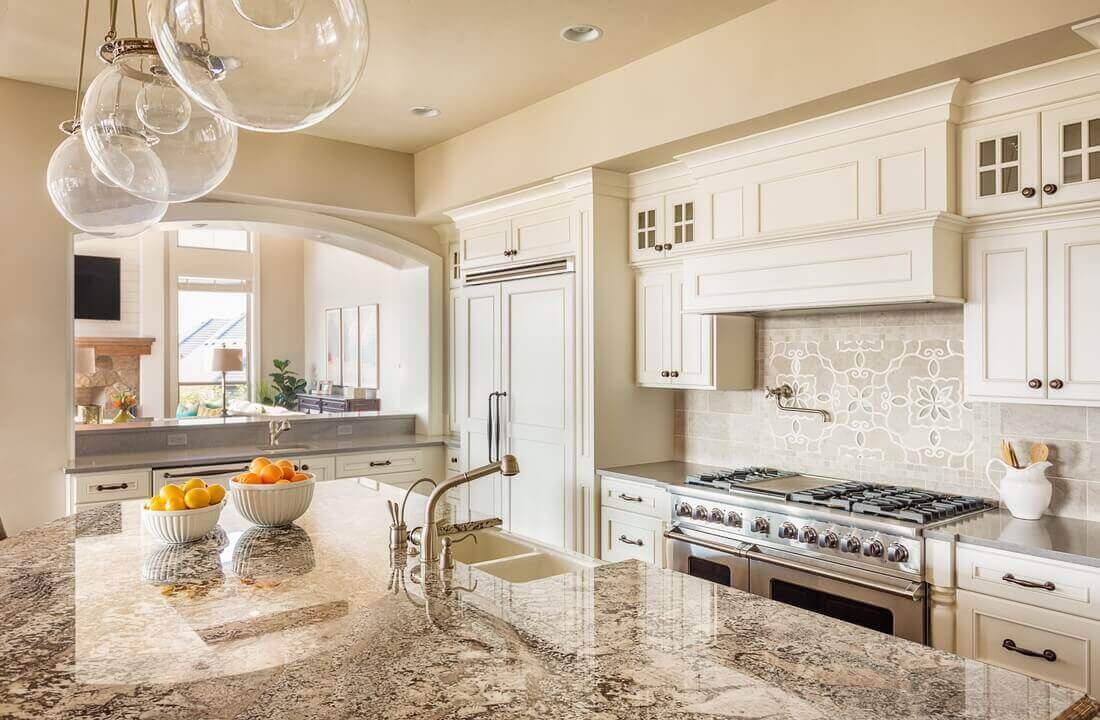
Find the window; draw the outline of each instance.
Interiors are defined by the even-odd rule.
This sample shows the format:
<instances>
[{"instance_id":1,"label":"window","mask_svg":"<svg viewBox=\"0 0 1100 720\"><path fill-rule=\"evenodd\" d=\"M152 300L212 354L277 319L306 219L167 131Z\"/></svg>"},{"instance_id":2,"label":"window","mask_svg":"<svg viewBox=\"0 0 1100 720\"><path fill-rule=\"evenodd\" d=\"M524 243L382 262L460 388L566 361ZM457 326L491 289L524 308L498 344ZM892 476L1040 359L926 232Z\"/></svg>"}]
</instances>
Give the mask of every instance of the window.
<instances>
[{"instance_id":1,"label":"window","mask_svg":"<svg viewBox=\"0 0 1100 720\"><path fill-rule=\"evenodd\" d=\"M249 233L245 231L227 230L184 229L179 231L177 235L177 246L181 248L195 248L219 250L238 252L251 252Z\"/></svg>"},{"instance_id":2,"label":"window","mask_svg":"<svg viewBox=\"0 0 1100 720\"><path fill-rule=\"evenodd\" d=\"M251 320L250 305L250 293L226 291L198 291L180 289L177 297L179 402L188 405L203 403L221 403L221 374L210 370L212 350L219 347L241 348L244 356L243 370L226 374L228 400L249 398L248 370Z\"/></svg>"}]
</instances>

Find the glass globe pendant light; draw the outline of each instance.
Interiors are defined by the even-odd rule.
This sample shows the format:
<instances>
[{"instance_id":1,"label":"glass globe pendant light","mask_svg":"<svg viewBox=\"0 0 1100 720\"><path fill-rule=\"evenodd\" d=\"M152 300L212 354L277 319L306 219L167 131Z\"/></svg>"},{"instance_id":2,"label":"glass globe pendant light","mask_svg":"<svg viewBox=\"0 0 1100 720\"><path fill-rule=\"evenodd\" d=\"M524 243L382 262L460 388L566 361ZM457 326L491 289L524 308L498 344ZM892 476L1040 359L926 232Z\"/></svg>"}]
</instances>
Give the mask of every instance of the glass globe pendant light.
<instances>
[{"instance_id":1,"label":"glass globe pendant light","mask_svg":"<svg viewBox=\"0 0 1100 720\"><path fill-rule=\"evenodd\" d=\"M312 126L329 116L347 100L363 73L368 53L368 24L365 0L148 0L148 13L152 36L165 67L179 86L199 105L242 128L267 132L289 132Z\"/></svg>"},{"instance_id":2,"label":"glass globe pendant light","mask_svg":"<svg viewBox=\"0 0 1100 720\"><path fill-rule=\"evenodd\" d=\"M85 148L79 123L75 118L61 124L61 128L68 136L53 153L47 169L47 192L58 211L70 224L87 233L102 237L123 238L138 235L159 223L167 211L167 203L154 201L135 196L103 178L97 170ZM83 39L87 36L88 1L86 0L80 64L76 94L76 113L80 106L85 48Z\"/></svg>"},{"instance_id":3,"label":"glass globe pendant light","mask_svg":"<svg viewBox=\"0 0 1100 720\"><path fill-rule=\"evenodd\" d=\"M185 202L205 195L223 181L232 167L237 145L237 128L191 102L166 72L152 41L141 38L113 38L113 25L107 41L100 49L100 56L109 65L90 84L84 99L80 119L88 153L101 173L128 192L153 201Z\"/></svg>"}]
</instances>

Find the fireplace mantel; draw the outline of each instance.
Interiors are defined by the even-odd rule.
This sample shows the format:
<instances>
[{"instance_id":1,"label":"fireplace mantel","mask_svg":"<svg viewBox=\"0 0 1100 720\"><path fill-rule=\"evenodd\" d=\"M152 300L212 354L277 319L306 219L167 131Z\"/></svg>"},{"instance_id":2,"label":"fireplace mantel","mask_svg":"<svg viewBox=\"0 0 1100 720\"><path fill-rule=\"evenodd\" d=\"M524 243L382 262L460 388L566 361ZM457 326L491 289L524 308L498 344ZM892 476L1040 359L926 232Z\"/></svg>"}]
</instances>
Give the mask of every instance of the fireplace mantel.
<instances>
[{"instance_id":1,"label":"fireplace mantel","mask_svg":"<svg viewBox=\"0 0 1100 720\"><path fill-rule=\"evenodd\" d=\"M76 348L85 347L92 347L96 349L98 354L104 354L116 356L150 355L155 338L125 337L76 337L74 343Z\"/></svg>"}]
</instances>

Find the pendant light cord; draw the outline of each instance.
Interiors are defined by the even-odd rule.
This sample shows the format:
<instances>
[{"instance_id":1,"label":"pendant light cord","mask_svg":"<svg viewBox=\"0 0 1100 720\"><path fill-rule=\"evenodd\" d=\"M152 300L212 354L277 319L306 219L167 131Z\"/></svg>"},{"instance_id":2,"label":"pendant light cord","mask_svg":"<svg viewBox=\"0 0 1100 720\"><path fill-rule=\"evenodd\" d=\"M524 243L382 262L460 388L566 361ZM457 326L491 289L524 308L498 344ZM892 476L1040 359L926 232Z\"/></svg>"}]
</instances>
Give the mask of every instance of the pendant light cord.
<instances>
[{"instance_id":1,"label":"pendant light cord","mask_svg":"<svg viewBox=\"0 0 1100 720\"><path fill-rule=\"evenodd\" d=\"M78 82L76 90L74 113L73 117L74 123L79 120L82 97L82 85L85 62L88 24L89 22L90 0L85 0L82 35L80 53L78 75Z\"/></svg>"}]
</instances>

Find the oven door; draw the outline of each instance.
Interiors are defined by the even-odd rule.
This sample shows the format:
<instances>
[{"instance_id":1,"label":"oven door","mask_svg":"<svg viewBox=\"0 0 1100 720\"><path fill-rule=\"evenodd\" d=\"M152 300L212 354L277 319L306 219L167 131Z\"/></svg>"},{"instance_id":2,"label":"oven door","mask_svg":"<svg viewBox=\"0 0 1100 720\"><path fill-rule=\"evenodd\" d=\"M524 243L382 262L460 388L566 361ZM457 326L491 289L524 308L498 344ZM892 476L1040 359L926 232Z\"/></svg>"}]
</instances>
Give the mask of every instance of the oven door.
<instances>
[{"instance_id":1,"label":"oven door","mask_svg":"<svg viewBox=\"0 0 1100 720\"><path fill-rule=\"evenodd\" d=\"M749 563L746 553L753 545L682 528L674 528L663 535L666 541L666 555L670 569L715 583L748 591L750 586Z\"/></svg>"},{"instance_id":2,"label":"oven door","mask_svg":"<svg viewBox=\"0 0 1100 720\"><path fill-rule=\"evenodd\" d=\"M920 643L926 643L926 619L925 586L921 583L853 568L828 567L824 561L792 556L777 550L754 547L748 552L750 564L750 592L761 596Z\"/></svg>"}]
</instances>

